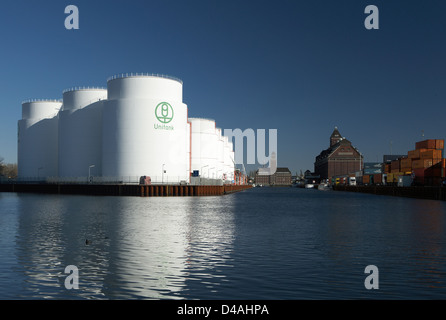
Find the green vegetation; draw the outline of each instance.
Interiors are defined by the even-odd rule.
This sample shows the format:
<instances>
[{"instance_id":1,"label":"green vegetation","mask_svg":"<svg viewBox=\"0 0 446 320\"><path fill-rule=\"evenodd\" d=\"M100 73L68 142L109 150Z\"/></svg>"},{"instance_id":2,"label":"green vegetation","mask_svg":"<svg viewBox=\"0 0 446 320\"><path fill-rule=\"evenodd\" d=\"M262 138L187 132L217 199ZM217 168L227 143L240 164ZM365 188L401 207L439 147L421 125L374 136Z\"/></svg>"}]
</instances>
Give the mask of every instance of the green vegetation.
<instances>
[{"instance_id":1,"label":"green vegetation","mask_svg":"<svg viewBox=\"0 0 446 320\"><path fill-rule=\"evenodd\" d=\"M0 177L6 178L9 179L13 179L17 178L17 164L14 164L4 163L4 158L0 157Z\"/></svg>"}]
</instances>

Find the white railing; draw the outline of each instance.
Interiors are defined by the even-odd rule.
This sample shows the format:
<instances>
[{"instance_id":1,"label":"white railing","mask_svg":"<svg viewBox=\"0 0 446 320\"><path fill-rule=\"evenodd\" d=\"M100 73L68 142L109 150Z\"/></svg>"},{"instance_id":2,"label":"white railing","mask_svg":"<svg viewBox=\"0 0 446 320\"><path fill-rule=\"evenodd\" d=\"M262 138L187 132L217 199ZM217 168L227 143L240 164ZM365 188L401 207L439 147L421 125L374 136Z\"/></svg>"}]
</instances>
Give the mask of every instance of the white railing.
<instances>
[{"instance_id":1,"label":"white railing","mask_svg":"<svg viewBox=\"0 0 446 320\"><path fill-rule=\"evenodd\" d=\"M171 76L162 74L154 73L122 73L120 74L114 75L108 78L107 81L107 82L111 80L123 78L132 77L156 77L163 78L167 79L174 80L182 84L183 84L183 81L181 79Z\"/></svg>"},{"instance_id":2,"label":"white railing","mask_svg":"<svg viewBox=\"0 0 446 320\"><path fill-rule=\"evenodd\" d=\"M28 99L23 101L22 100L22 104L26 103L39 102L55 102L62 103L63 100L61 99Z\"/></svg>"},{"instance_id":3,"label":"white railing","mask_svg":"<svg viewBox=\"0 0 446 320\"><path fill-rule=\"evenodd\" d=\"M83 86L81 87L73 87L63 90L63 93L72 91L85 90L106 90L106 88L102 87L90 87Z\"/></svg>"},{"instance_id":4,"label":"white railing","mask_svg":"<svg viewBox=\"0 0 446 320\"><path fill-rule=\"evenodd\" d=\"M47 183L66 183L83 184L87 183L104 184L140 184L140 180L141 176L126 176L116 177L84 176L82 177L48 177L45 179ZM174 177L170 176L151 176L151 184L157 185L166 184L178 184L186 182L189 183L187 177L183 177L177 176Z\"/></svg>"}]
</instances>

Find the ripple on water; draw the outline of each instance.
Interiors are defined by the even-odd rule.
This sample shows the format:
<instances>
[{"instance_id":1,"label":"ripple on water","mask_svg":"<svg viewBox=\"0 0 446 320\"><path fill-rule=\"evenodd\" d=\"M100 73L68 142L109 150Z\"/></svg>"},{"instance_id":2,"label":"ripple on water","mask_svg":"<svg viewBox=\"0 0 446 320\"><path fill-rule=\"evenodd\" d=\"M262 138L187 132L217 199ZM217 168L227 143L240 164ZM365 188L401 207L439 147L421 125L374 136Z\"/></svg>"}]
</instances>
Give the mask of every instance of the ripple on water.
<instances>
[{"instance_id":1,"label":"ripple on water","mask_svg":"<svg viewBox=\"0 0 446 320\"><path fill-rule=\"evenodd\" d=\"M295 188L255 188L247 191L222 197L178 197L166 198L102 197L2 194L0 204L0 244L2 248L0 270L0 298L5 299L214 299L389 299L446 298L446 208L443 202L299 189ZM380 289L373 292L364 289L364 267L371 264L379 266ZM67 290L63 284L67 276L64 272L66 265L76 265L79 270L79 290Z\"/></svg>"}]
</instances>

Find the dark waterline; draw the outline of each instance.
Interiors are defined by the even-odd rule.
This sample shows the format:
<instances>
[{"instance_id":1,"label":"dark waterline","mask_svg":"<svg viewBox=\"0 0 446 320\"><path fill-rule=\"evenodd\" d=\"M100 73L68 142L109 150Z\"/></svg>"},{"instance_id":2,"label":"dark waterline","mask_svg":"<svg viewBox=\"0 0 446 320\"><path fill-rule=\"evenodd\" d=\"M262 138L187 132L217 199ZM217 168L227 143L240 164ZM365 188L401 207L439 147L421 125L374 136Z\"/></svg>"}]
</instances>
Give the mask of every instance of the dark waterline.
<instances>
[{"instance_id":1,"label":"dark waterline","mask_svg":"<svg viewBox=\"0 0 446 320\"><path fill-rule=\"evenodd\" d=\"M446 298L446 243L445 222L446 206L444 202L362 194L290 188L255 188L226 196L152 198L72 196L0 193L0 299L442 299ZM363 286L367 275L363 271L368 264L379 267L379 290L368 290ZM66 290L64 283L67 276L64 272L67 265L75 265L79 271L79 289Z\"/></svg>"}]
</instances>

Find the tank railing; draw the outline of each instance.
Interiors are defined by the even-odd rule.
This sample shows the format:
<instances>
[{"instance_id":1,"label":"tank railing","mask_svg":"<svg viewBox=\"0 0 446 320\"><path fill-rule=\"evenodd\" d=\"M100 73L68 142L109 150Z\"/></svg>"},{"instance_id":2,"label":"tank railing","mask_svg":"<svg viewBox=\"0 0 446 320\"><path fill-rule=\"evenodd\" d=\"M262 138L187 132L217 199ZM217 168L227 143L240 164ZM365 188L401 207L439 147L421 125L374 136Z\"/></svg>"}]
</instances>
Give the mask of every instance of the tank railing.
<instances>
[{"instance_id":1,"label":"tank railing","mask_svg":"<svg viewBox=\"0 0 446 320\"><path fill-rule=\"evenodd\" d=\"M48 183L71 184L69 183L78 184L92 183L97 184L140 184L141 176L124 176L116 177L104 176L106 177L92 175L90 178L88 176L66 177L47 177L43 179ZM182 183L189 183L187 176L172 176L168 177L156 176L151 176L151 185L176 185ZM24 178L20 179L25 181L30 178ZM31 181L35 181L35 178L31 178Z\"/></svg>"},{"instance_id":2,"label":"tank railing","mask_svg":"<svg viewBox=\"0 0 446 320\"><path fill-rule=\"evenodd\" d=\"M63 100L61 99L28 99L23 101L22 100L22 104L26 103L39 102L55 102L62 103Z\"/></svg>"},{"instance_id":3,"label":"tank railing","mask_svg":"<svg viewBox=\"0 0 446 320\"><path fill-rule=\"evenodd\" d=\"M153 73L122 73L120 74L114 75L108 78L107 81L107 82L111 80L123 78L132 77L156 77L168 79L172 80L177 81L182 84L183 84L183 81L180 79L179 78L163 74Z\"/></svg>"},{"instance_id":4,"label":"tank railing","mask_svg":"<svg viewBox=\"0 0 446 320\"><path fill-rule=\"evenodd\" d=\"M83 86L79 87L73 87L63 90L63 94L64 93L72 91L83 90L107 90L107 88L101 87L94 87L86 86Z\"/></svg>"}]
</instances>

